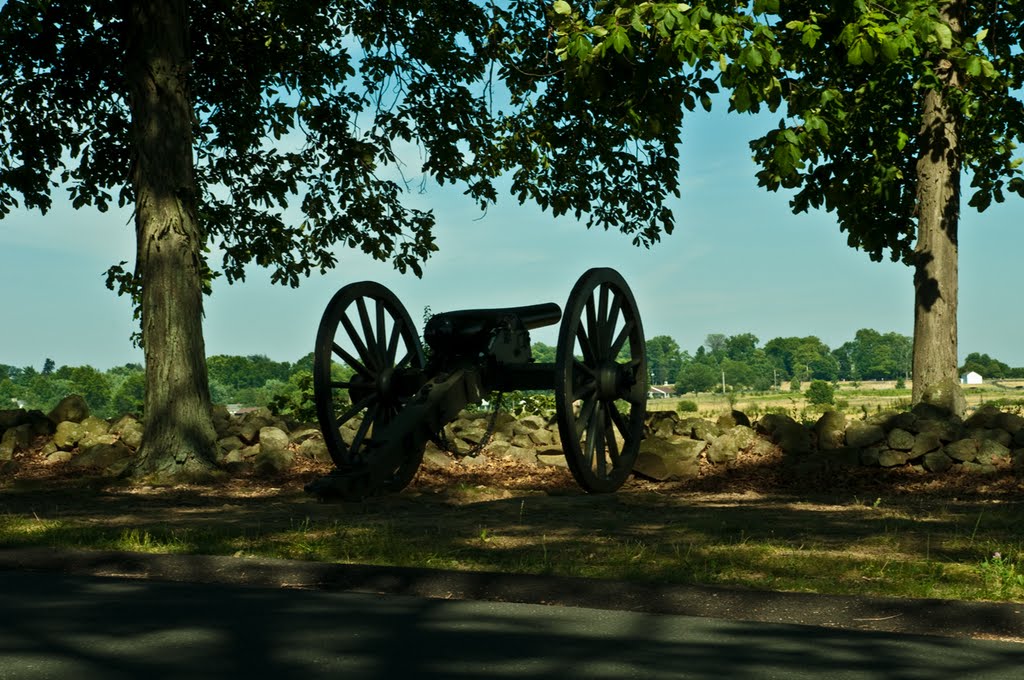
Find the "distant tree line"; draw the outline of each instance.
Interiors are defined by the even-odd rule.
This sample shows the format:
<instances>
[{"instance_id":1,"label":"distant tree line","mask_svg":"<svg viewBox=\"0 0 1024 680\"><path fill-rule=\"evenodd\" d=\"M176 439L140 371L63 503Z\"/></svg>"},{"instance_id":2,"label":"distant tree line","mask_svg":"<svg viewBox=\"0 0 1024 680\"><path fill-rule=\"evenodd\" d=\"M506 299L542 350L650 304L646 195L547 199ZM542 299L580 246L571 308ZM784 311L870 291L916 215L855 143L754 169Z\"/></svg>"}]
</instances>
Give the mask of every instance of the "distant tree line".
<instances>
[{"instance_id":1,"label":"distant tree line","mask_svg":"<svg viewBox=\"0 0 1024 680\"><path fill-rule=\"evenodd\" d=\"M832 350L816 336L775 338L762 345L754 334L709 334L693 352L682 349L674 339L664 334L647 339L647 354L651 385L675 384L677 394L722 390L723 377L729 391L766 391L795 382L821 381L892 380L911 377L912 338L895 333L880 333L871 329L860 329L853 339ZM112 418L127 413L141 414L145 388L144 367L132 362L104 371L88 366L56 366L52 359L46 359L41 369L0 364L0 409L20 407L47 411L67 394L83 395L95 415ZM217 354L206 359L213 403L246 406L273 405L277 410L311 419L312 352L293 362L279 362L262 355L238 356ZM976 371L987 379L1024 379L1024 368L1013 368L987 354L968 353L960 372ZM531 348L535 362L554 362L556 348L537 341Z\"/></svg>"},{"instance_id":2,"label":"distant tree line","mask_svg":"<svg viewBox=\"0 0 1024 680\"><path fill-rule=\"evenodd\" d=\"M56 369L54 360L46 359L41 370L31 367L18 367L0 364L0 409L20 407L48 411L67 394L78 394L84 397L94 415L110 418L127 413L141 414L144 402L145 380L143 365L130 363L103 371L87 365L78 367L62 366ZM312 375L312 352L295 362L279 362L262 355L241 356L219 355L208 357L208 371L212 402L219 404L238 404L242 406L264 406L270 404L302 403L302 390L308 391Z\"/></svg>"}]
</instances>

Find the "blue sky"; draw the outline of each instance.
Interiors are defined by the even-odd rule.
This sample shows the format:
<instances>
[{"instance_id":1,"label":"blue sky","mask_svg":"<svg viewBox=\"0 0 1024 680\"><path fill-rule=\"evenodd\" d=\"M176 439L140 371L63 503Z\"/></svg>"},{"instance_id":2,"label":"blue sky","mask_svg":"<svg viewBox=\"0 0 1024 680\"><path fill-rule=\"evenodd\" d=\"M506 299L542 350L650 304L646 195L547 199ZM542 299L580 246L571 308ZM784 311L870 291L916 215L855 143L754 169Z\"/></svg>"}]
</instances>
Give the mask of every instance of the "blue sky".
<instances>
[{"instance_id":1,"label":"blue sky","mask_svg":"<svg viewBox=\"0 0 1024 680\"><path fill-rule=\"evenodd\" d=\"M690 116L683 143L683 195L671 203L677 217L677 231L649 250L635 247L620 233L589 231L572 219L557 219L505 196L483 216L458 190L433 186L408 198L414 205L432 208L437 215L440 252L427 262L423 279L400 274L360 253L339 249L339 266L332 272L307 278L297 290L270 284L266 271L254 267L245 282L231 286L219 282L206 304L205 334L208 354L264 354L278 360L294 360L311 350L320 313L335 290L352 281L376 280L393 289L418 323L425 304L437 311L466 307L499 306L551 301L563 304L576 278L591 266L617 267L635 291L647 336L667 334L692 352L709 333L755 333L763 343L774 337L816 335L833 348L852 338L859 327L912 334L913 297L911 269L894 262L873 263L864 253L849 248L831 216L823 212L793 216L784 196L757 188L746 142L773 120L731 117L720 114ZM40 367L47 356L67 365L90 364L102 369L142 358L128 340L134 326L129 303L104 287L103 273L110 264L134 258L133 231L128 212L76 211L59 199L46 216L19 210L0 221L0 363ZM1014 366L1024 366L1024 318L1015 307L1015 274L1024 250L1024 205L1013 201L980 214L966 211L961 225L960 353L985 352ZM554 344L556 329L534 331L534 339Z\"/></svg>"},{"instance_id":2,"label":"blue sky","mask_svg":"<svg viewBox=\"0 0 1024 680\"><path fill-rule=\"evenodd\" d=\"M763 342L775 337L816 335L834 349L863 328L911 334L913 322L912 270L898 263L876 262L848 247L832 216L822 212L793 216L785 194L771 194L756 186L748 141L774 125L776 116L746 117L726 116L722 107L712 115L692 114L687 118L682 149L682 196L671 203L677 219L677 231L649 250L634 247L622 234L587 230L573 219L555 219L506 195L484 215L456 189L433 186L409 196L409 204L436 212L439 253L426 263L423 279L403 274L358 252L338 249L339 265L334 271L304 280L298 289L271 285L266 271L253 267L246 281L230 286L219 280L206 304L205 338L208 354L264 354L278 360L294 360L310 351L321 312L335 290L352 281L376 280L393 289L418 323L427 304L435 310L565 301L574 281L589 267L610 266L619 270L634 289L647 336L668 335L693 352L709 333L754 333ZM130 212L74 211L60 190L48 215L18 210L0 221L0 363L40 368L47 357L66 365L88 364L104 369L143 357L128 339L135 327L129 301L104 288L104 272L111 264L135 258ZM1024 317L1015 306L1015 276L1024 248L1024 204L1011 200L980 215L966 208L960 230L960 356L982 351L1014 366L1024 366ZM533 338L553 345L557 331L555 327L534 331Z\"/></svg>"}]
</instances>

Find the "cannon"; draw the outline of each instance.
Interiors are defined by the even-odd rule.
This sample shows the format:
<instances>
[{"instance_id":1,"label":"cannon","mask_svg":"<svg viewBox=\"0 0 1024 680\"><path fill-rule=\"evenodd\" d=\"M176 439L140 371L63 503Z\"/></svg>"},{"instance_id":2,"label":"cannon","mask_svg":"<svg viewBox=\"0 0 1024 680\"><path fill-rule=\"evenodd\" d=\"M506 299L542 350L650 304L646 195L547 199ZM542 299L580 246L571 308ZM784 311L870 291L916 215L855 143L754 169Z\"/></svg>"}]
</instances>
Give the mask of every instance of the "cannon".
<instances>
[{"instance_id":1,"label":"cannon","mask_svg":"<svg viewBox=\"0 0 1024 680\"><path fill-rule=\"evenodd\" d=\"M319 325L314 353L314 399L318 420L335 469L307 485L306 490L322 500L358 500L377 494L400 491L411 481L421 463L427 442L443 442L443 430L466 406L483 402L489 395L517 390L554 390L558 428L566 461L575 481L589 493L615 492L631 473L643 435L647 395L647 363L643 328L633 294L620 274L610 268L594 268L583 274L572 289L563 312L555 302L508 308L459 310L435 314L426 321L421 340L405 307L389 289L370 280L344 286L330 299ZM529 331L560 322L554 364L533 360Z\"/></svg>"}]
</instances>

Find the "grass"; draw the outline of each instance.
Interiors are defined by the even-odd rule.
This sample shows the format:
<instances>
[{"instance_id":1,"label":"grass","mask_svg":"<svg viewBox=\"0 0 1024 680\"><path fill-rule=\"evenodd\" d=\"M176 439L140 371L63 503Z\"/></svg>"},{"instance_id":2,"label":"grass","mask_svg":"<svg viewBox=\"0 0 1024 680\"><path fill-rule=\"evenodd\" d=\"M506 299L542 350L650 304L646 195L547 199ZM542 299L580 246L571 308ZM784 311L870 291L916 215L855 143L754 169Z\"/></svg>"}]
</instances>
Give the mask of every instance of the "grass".
<instances>
[{"instance_id":1,"label":"grass","mask_svg":"<svg viewBox=\"0 0 1024 680\"><path fill-rule=\"evenodd\" d=\"M318 561L568 576L835 594L970 600L1024 601L1024 542L1019 531L1020 506L1013 504L957 508L945 506L930 510L893 505L881 499L818 508L792 503L762 507L654 507L619 515L619 519L581 527L570 520L577 505L565 506L567 521L533 523L523 509L536 499L526 498L509 509L502 518L489 518L486 503L470 502L458 507L444 507L430 520L406 521L391 511L347 514L344 520L305 517L282 526L243 526L230 522L200 526L174 526L167 523L120 527L82 519L46 519L9 513L0 516L0 547L45 546L163 553L253 556ZM557 498L547 498L547 508L557 508Z\"/></svg>"},{"instance_id":2,"label":"grass","mask_svg":"<svg viewBox=\"0 0 1024 680\"><path fill-rule=\"evenodd\" d=\"M741 410L753 418L770 412L784 413L798 420L816 420L822 409L809 405L802 392L791 392L785 384L777 391L758 393L741 392L732 394L710 393L688 394L677 397L649 400L648 409L654 411L676 410L680 401L696 402L697 412L683 412L681 416L696 416L713 419L732 409ZM852 417L863 417L886 409L909 410L911 398L911 382L907 381L905 389L896 389L894 381L864 382L857 383L840 382L835 390L836 408ZM1024 381L999 381L977 386L965 386L964 391L969 410L984 404L992 404L1004 410L1019 412L1024 411L1024 397L1021 393Z\"/></svg>"}]
</instances>

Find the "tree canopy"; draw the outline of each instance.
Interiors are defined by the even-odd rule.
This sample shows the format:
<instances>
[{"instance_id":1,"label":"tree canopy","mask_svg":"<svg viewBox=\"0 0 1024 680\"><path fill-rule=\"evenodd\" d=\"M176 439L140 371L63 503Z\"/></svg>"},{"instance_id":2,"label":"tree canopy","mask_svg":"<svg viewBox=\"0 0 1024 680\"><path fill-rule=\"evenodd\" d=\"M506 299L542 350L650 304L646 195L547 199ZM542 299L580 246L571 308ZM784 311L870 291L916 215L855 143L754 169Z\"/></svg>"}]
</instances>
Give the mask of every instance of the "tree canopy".
<instances>
[{"instance_id":1,"label":"tree canopy","mask_svg":"<svg viewBox=\"0 0 1024 680\"><path fill-rule=\"evenodd\" d=\"M914 399L940 401L953 411L963 409L956 385L957 236L962 172L970 172L972 191L968 203L981 211L1011 192L1024 195L1024 180L1015 148L1024 135L1024 108L1020 96L1024 66L1024 17L1016 1L980 2L965 0L874 0L829 5L799 1L662 3L621 0L569 2L559 0L552 5L558 53L568 77L582 86L573 92L575 110L591 106L629 129L645 153L636 155L671 193L678 187L674 150L685 113L711 106L720 87L729 94L729 110L744 113L766 109L781 115L777 126L751 142L759 184L770 190L790 190L793 211L821 208L834 213L851 246L863 250L876 260L886 254L915 268Z\"/></svg>"}]
</instances>

